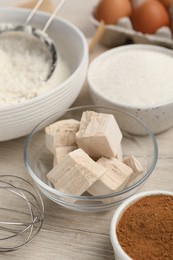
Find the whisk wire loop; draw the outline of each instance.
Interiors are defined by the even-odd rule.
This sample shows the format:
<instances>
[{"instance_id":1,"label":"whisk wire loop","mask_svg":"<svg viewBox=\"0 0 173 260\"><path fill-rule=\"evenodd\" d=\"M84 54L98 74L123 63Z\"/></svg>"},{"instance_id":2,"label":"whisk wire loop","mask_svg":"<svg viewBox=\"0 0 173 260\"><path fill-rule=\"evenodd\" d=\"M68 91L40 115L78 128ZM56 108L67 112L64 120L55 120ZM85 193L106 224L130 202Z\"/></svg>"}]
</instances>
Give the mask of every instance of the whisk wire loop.
<instances>
[{"instance_id":1,"label":"whisk wire loop","mask_svg":"<svg viewBox=\"0 0 173 260\"><path fill-rule=\"evenodd\" d=\"M44 207L42 199L38 192L30 183L23 179L17 176L9 175L0 175L0 192L4 194L4 190L9 195L7 196L8 200L0 201L0 252L4 252L16 250L27 244L29 242L37 235L42 226L44 215ZM15 209L15 202L16 198L18 201L19 208Z\"/></svg>"}]
</instances>

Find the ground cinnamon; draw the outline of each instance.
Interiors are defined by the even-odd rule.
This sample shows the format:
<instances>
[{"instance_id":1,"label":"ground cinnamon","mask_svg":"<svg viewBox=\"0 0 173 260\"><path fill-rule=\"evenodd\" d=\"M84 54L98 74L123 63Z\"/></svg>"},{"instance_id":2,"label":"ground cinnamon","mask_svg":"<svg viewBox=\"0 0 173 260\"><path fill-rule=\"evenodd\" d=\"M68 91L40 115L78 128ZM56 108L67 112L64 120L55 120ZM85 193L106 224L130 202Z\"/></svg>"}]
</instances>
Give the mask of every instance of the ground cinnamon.
<instances>
[{"instance_id":1,"label":"ground cinnamon","mask_svg":"<svg viewBox=\"0 0 173 260\"><path fill-rule=\"evenodd\" d=\"M136 202L127 209L123 214L117 226L117 236L121 246L126 253L134 260L173 260L173 196L167 195L151 195L143 198Z\"/></svg>"}]
</instances>

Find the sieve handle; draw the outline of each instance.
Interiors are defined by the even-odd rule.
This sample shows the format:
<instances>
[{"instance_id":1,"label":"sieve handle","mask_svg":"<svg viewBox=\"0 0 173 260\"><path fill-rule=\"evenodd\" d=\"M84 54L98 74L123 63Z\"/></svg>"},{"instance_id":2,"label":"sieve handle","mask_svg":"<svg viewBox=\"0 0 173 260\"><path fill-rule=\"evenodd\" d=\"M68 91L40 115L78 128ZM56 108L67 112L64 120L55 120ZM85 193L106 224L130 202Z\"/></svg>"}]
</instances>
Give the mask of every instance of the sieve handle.
<instances>
[{"instance_id":1,"label":"sieve handle","mask_svg":"<svg viewBox=\"0 0 173 260\"><path fill-rule=\"evenodd\" d=\"M38 0L36 4L26 19L24 23L24 25L30 24L28 23L30 22L32 18L38 10L41 5L43 1L44 0L39 0L39 2Z\"/></svg>"},{"instance_id":2,"label":"sieve handle","mask_svg":"<svg viewBox=\"0 0 173 260\"><path fill-rule=\"evenodd\" d=\"M64 4L66 0L61 0L60 2L50 17L46 23L42 31L45 32L46 32L48 28L57 14L60 9Z\"/></svg>"},{"instance_id":3,"label":"sieve handle","mask_svg":"<svg viewBox=\"0 0 173 260\"><path fill-rule=\"evenodd\" d=\"M53 12L48 20L45 25L42 31L45 32L46 32L48 28L57 14L57 13L63 5L64 4L66 0L61 0L57 7L55 8L54 12ZM41 5L43 1L44 0L39 0L34 7L26 19L24 23L24 25L28 25L32 18L38 10Z\"/></svg>"}]
</instances>

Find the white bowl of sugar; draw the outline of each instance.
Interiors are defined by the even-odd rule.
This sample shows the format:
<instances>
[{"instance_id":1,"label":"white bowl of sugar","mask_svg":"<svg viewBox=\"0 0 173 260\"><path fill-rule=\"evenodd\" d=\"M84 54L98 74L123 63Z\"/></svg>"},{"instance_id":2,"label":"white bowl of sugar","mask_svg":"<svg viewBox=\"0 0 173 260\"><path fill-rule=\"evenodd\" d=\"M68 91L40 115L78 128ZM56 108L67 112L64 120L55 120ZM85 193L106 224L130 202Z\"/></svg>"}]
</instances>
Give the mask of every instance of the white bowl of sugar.
<instances>
[{"instance_id":1,"label":"white bowl of sugar","mask_svg":"<svg viewBox=\"0 0 173 260\"><path fill-rule=\"evenodd\" d=\"M98 105L105 105L131 113L144 121L155 134L162 132L173 126L173 85L172 81L173 61L173 51L166 48L152 45L134 44L117 47L107 51L97 57L90 65L87 77L91 97L94 103ZM127 132L135 134L143 134L142 130L137 127L129 121ZM121 125L128 124L121 118Z\"/></svg>"}]
</instances>

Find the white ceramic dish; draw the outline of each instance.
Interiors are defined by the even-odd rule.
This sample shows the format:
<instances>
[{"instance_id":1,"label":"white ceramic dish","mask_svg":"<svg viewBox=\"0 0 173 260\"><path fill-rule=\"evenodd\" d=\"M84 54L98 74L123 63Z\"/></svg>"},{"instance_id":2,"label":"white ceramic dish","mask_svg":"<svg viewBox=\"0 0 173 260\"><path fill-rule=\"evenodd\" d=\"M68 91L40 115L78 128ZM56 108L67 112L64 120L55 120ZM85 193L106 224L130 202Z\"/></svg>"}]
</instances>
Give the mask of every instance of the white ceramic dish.
<instances>
[{"instance_id":1,"label":"white ceramic dish","mask_svg":"<svg viewBox=\"0 0 173 260\"><path fill-rule=\"evenodd\" d=\"M101 81L99 85L94 82L95 73L99 74L99 70L102 68L101 64L104 64L105 61L108 66L106 67L111 67L111 62L109 66L110 57L115 57L114 67L115 71L119 65L116 61L116 55L130 51L136 51L136 56L138 50L155 52L159 54L161 53L170 57L173 58L173 54L171 50L159 46L138 44L132 44L130 45L120 46L107 51L100 55L90 64L87 77L89 88L90 94L94 104L99 105L103 105L111 107L116 109L120 109L126 112L128 112L138 117L144 121L150 128L155 134L161 132L170 128L173 124L173 116L172 118L173 110L173 95L168 97L170 99L163 102L162 100L163 96L159 96L160 101L155 102L153 105L147 104L138 105L130 103L126 104L120 99L122 98L117 99L109 96L103 92L99 86L103 83ZM135 134L143 134L140 129L129 121L129 126L127 130ZM123 95L130 95L130 97L133 101L133 93L130 88L128 92L124 91ZM114 94L118 91L118 86L115 78ZM162 71L162 64L159 72L166 81L166 77L164 77L164 71ZM129 79L122 73L122 79L128 83ZM105 76L106 80L107 79L112 76L108 72ZM125 70L126 66L126 62L124 62L121 71ZM127 125L127 122L124 122L122 117L121 124ZM135 94L142 93L140 88ZM146 85L146 94L150 91ZM109 82L106 87L109 91ZM140 68L142 74L142 65ZM101 71L100 75L102 75Z\"/></svg>"},{"instance_id":2,"label":"white ceramic dish","mask_svg":"<svg viewBox=\"0 0 173 260\"><path fill-rule=\"evenodd\" d=\"M114 250L115 260L132 260L124 251L121 246L118 240L116 233L116 228L117 224L123 213L127 208L135 202L144 197L147 196L162 194L165 195L169 195L173 196L173 192L164 191L160 190L156 191L148 191L139 193L134 195L127 199L118 207L113 216L112 219L110 227L110 237L112 245Z\"/></svg>"},{"instance_id":3,"label":"white ceramic dish","mask_svg":"<svg viewBox=\"0 0 173 260\"><path fill-rule=\"evenodd\" d=\"M61 54L71 70L71 74L64 82L48 91L43 94L19 104L0 107L0 119L1 123L0 134L0 141L16 138L28 134L40 121L61 109L67 109L74 101L78 95L82 87L86 77L88 62L88 46L85 37L79 29L69 22L61 18L55 18L49 27L47 32L54 42L56 47ZM25 9L15 8L0 8L0 23L12 23L23 24L30 11ZM42 12L37 12L30 24L34 27L42 29L45 23L49 19L49 14Z\"/></svg>"}]
</instances>

